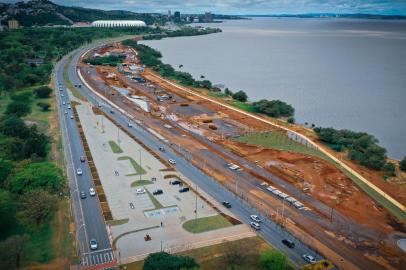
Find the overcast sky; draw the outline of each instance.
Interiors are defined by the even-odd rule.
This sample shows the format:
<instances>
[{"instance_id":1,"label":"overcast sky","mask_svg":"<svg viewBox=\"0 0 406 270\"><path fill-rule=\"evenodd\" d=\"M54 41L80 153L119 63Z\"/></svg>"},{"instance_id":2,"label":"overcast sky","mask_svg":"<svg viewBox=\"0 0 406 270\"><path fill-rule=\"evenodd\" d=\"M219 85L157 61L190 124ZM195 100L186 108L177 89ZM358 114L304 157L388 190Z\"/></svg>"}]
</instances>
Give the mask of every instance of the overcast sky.
<instances>
[{"instance_id":1,"label":"overcast sky","mask_svg":"<svg viewBox=\"0 0 406 270\"><path fill-rule=\"evenodd\" d=\"M207 11L225 14L275 14L288 13L292 14L297 13L362 13L385 14L399 14L406 15L406 0L304 0L55 0L52 2L67 6L77 6L109 10L115 9L135 11L136 12L167 12L169 9L173 11L178 10L182 13L201 13ZM14 0L0 0L0 2L18 2Z\"/></svg>"}]
</instances>

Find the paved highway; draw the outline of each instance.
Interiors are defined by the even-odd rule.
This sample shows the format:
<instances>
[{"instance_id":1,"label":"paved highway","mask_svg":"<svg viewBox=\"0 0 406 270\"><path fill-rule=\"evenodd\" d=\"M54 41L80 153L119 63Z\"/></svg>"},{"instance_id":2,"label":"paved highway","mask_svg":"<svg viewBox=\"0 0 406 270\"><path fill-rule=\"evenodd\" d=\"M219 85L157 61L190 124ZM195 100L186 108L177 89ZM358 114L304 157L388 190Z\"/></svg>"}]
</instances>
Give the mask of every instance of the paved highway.
<instances>
[{"instance_id":1,"label":"paved highway","mask_svg":"<svg viewBox=\"0 0 406 270\"><path fill-rule=\"evenodd\" d=\"M231 211L244 222L248 224L250 221L249 215L254 214L260 214L248 204L240 199L209 176L205 174L186 160L173 151L168 147L166 147L167 151L164 153L157 151L157 153L166 159L171 158L177 160L176 169L183 174L203 190L220 202L225 201L229 201L232 205ZM79 56L88 49L84 48L73 54L73 57L68 69L69 78L73 84L80 84L83 86L77 89L93 104L102 104L101 108L106 113L110 113L110 109L116 112L111 115L121 126L129 131L136 137L145 143L151 149L156 149L164 144L163 142L140 126L134 123L132 128L127 127L128 117L116 109L107 104L94 94L80 79L77 73L76 66ZM292 236L286 231L270 220L264 217L261 228L257 233L274 246L281 250L298 266L304 264L302 254L309 254L321 260L322 256ZM87 238L94 237L98 240L102 248L109 248L107 233L101 215L99 206L93 204L99 202L93 198L88 198L82 202L84 210L85 220L93 219L91 225L85 227L84 231L88 234ZM90 184L90 177L86 168L81 179L85 179L80 188L87 190ZM294 249L290 249L281 243L281 239L289 239L294 241L296 245ZM63 78L63 70L57 73L59 74L58 78ZM80 165L80 161L77 158L75 165ZM79 154L76 156L80 156L80 150L76 149ZM74 141L74 148L78 147ZM74 131L76 127L70 127Z\"/></svg>"},{"instance_id":2,"label":"paved highway","mask_svg":"<svg viewBox=\"0 0 406 270\"><path fill-rule=\"evenodd\" d=\"M56 87L56 94L60 124L65 154L65 159L69 181L73 212L74 212L77 231L76 236L79 254L81 258L81 266L84 268L88 266L101 265L104 263L112 262L114 258L105 224L97 197L89 197L89 187L93 187L93 182L87 162L82 163L79 158L85 155L76 123L75 119L70 119L73 114L73 110L68 108L70 101L63 75L63 68L69 58L66 56L56 64L54 76L54 80ZM98 250L90 250L90 239L96 239L98 244ZM81 190L87 193L87 199L81 199L80 195ZM84 173L81 175L77 175L76 171L80 167Z\"/></svg>"}]
</instances>

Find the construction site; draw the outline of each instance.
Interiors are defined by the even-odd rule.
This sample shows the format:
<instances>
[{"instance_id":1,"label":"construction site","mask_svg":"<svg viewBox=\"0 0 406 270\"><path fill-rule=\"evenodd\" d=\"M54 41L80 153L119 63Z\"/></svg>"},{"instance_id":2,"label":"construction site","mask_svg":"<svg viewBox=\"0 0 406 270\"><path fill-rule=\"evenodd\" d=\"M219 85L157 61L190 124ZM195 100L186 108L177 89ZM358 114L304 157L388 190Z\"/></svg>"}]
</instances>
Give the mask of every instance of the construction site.
<instances>
[{"instance_id":1,"label":"construction site","mask_svg":"<svg viewBox=\"0 0 406 270\"><path fill-rule=\"evenodd\" d=\"M208 175L279 223L296 236L323 254L340 268L347 269L359 268L382 269L406 269L406 253L397 246L397 241L406 237L406 227L403 221L394 215L365 192L344 172L325 155L312 147L305 145L296 137L282 129L221 105L208 99L201 99L202 93L196 95L162 78L139 62L136 51L119 43L114 43L90 51L82 58L92 58L109 54L125 55L123 62L117 66L98 65L94 66L81 62L78 68L86 81L95 90L131 115L132 120L144 126L153 133L165 139L172 148ZM340 156L345 163L404 205L406 204L406 187L402 181L391 183L384 181L379 173L366 169ZM294 125L293 129L315 139L311 131ZM356 263L347 260L352 257Z\"/></svg>"}]
</instances>

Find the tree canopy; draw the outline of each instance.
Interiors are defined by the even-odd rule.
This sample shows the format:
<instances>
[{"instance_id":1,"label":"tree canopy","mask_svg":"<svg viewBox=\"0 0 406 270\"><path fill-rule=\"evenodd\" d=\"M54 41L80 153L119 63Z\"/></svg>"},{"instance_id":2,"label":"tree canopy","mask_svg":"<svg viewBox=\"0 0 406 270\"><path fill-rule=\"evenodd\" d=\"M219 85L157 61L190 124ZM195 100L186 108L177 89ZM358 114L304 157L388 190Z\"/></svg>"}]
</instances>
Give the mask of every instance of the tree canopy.
<instances>
[{"instance_id":1,"label":"tree canopy","mask_svg":"<svg viewBox=\"0 0 406 270\"><path fill-rule=\"evenodd\" d=\"M400 161L399 166L400 164L400 169L405 172L406 172L406 156Z\"/></svg>"},{"instance_id":2,"label":"tree canopy","mask_svg":"<svg viewBox=\"0 0 406 270\"><path fill-rule=\"evenodd\" d=\"M294 112L294 108L290 105L282 101L278 100L269 100L263 99L261 100L253 103L255 110L266 115L277 118L278 117L289 117L293 116Z\"/></svg>"},{"instance_id":3,"label":"tree canopy","mask_svg":"<svg viewBox=\"0 0 406 270\"><path fill-rule=\"evenodd\" d=\"M288 264L287 261L287 257L282 253L276 250L272 250L266 252L261 255L260 260L260 264L263 270L283 270L287 269Z\"/></svg>"},{"instance_id":4,"label":"tree canopy","mask_svg":"<svg viewBox=\"0 0 406 270\"><path fill-rule=\"evenodd\" d=\"M196 261L192 258L187 256L177 256L164 252L151 253L145 260L144 263L143 270L164 270L162 269L168 270L193 269L199 266Z\"/></svg>"},{"instance_id":5,"label":"tree canopy","mask_svg":"<svg viewBox=\"0 0 406 270\"><path fill-rule=\"evenodd\" d=\"M244 102L246 102L248 98L247 94L243 91L241 90L237 92L236 91L233 95L232 93L232 98L239 101Z\"/></svg>"}]
</instances>

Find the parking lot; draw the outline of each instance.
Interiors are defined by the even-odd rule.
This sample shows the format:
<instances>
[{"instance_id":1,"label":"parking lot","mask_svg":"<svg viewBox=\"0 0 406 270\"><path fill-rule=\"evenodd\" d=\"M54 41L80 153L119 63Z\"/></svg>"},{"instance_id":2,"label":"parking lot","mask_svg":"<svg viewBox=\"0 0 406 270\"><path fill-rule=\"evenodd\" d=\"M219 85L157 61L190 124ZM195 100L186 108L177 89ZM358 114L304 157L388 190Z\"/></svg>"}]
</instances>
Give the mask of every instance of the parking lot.
<instances>
[{"instance_id":1,"label":"parking lot","mask_svg":"<svg viewBox=\"0 0 406 270\"><path fill-rule=\"evenodd\" d=\"M113 242L113 247L122 262L127 262L141 259L149 253L164 250L171 251L180 250L213 244L226 240L252 236L253 232L245 224L229 225L219 229L196 233L185 230L183 226L186 221L208 217L217 217L222 218L217 210L211 206L214 205L227 215L232 216L225 207L200 190L195 186L191 186L191 182L176 171L170 170L149 152L138 144L105 117L101 115L96 115L88 105L80 105L76 107L108 202L114 220L110 222L110 231ZM187 192L179 192L183 187L190 187ZM157 190L161 190L162 194L153 195ZM171 184L176 181L182 182L179 184Z\"/></svg>"}]
</instances>

